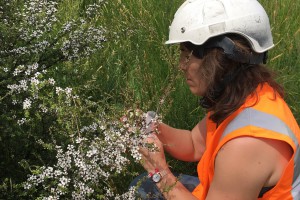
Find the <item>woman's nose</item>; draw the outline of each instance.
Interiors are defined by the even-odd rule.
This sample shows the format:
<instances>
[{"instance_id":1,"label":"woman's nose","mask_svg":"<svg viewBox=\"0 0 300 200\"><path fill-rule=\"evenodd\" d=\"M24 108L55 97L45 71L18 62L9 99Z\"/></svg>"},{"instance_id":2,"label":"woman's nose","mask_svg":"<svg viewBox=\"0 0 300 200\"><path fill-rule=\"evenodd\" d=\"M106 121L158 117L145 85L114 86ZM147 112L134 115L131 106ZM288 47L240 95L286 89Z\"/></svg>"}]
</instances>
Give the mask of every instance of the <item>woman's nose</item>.
<instances>
[{"instance_id":1,"label":"woman's nose","mask_svg":"<svg viewBox=\"0 0 300 200\"><path fill-rule=\"evenodd\" d=\"M186 71L187 69L188 63L184 62L180 62L179 65L179 69L183 71Z\"/></svg>"},{"instance_id":2,"label":"woman's nose","mask_svg":"<svg viewBox=\"0 0 300 200\"><path fill-rule=\"evenodd\" d=\"M188 55L185 55L181 54L179 62L179 66L180 70L185 71L186 71L189 65L193 51Z\"/></svg>"},{"instance_id":3,"label":"woman's nose","mask_svg":"<svg viewBox=\"0 0 300 200\"><path fill-rule=\"evenodd\" d=\"M179 69L183 71L186 71L190 63L191 58L193 53L193 51L183 50L182 50L180 54L179 61Z\"/></svg>"}]
</instances>

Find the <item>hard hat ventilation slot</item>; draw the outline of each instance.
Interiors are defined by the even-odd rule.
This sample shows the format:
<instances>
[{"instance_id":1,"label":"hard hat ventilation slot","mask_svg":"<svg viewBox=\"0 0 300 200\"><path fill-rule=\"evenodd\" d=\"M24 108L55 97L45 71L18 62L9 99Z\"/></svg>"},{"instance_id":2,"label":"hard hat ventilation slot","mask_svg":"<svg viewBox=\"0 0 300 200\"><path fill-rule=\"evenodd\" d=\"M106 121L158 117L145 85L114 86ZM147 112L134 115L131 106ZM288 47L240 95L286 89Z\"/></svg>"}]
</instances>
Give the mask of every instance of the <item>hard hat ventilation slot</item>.
<instances>
[{"instance_id":1,"label":"hard hat ventilation slot","mask_svg":"<svg viewBox=\"0 0 300 200\"><path fill-rule=\"evenodd\" d=\"M185 33L186 30L185 27L182 27L181 29L181 33Z\"/></svg>"}]
</instances>

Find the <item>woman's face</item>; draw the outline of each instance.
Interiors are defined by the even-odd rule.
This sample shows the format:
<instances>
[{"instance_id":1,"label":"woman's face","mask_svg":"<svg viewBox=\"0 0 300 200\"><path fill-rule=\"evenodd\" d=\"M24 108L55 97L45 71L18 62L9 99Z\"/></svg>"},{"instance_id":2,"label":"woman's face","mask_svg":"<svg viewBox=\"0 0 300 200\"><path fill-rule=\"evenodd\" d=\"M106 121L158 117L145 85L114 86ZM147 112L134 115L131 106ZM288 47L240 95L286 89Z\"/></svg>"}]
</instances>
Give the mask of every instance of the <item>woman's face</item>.
<instances>
[{"instance_id":1,"label":"woman's face","mask_svg":"<svg viewBox=\"0 0 300 200\"><path fill-rule=\"evenodd\" d=\"M191 51L186 48L183 44L180 44L180 54L179 67L184 73L186 81L189 87L191 92L195 95L199 96L203 96L205 94L206 86L205 82L204 81L203 76L200 69L202 65L202 59L200 59L194 56Z\"/></svg>"}]
</instances>

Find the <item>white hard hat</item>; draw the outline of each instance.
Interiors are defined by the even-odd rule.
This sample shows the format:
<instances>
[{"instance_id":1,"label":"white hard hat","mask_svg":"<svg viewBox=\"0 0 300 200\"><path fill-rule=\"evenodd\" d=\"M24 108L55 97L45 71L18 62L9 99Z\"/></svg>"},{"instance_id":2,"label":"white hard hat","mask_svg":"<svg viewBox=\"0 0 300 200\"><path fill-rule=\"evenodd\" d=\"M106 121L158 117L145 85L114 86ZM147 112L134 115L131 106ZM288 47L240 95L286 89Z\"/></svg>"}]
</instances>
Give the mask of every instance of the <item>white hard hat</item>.
<instances>
[{"instance_id":1,"label":"white hard hat","mask_svg":"<svg viewBox=\"0 0 300 200\"><path fill-rule=\"evenodd\" d=\"M169 39L165 44L171 44L185 42L190 42L196 45L202 45L209 39L216 36L233 33L240 35L247 39L253 50L258 53L266 52L274 46L270 26L269 19L264 9L257 0L186 0L180 7L175 14L173 21L170 27Z\"/></svg>"}]
</instances>

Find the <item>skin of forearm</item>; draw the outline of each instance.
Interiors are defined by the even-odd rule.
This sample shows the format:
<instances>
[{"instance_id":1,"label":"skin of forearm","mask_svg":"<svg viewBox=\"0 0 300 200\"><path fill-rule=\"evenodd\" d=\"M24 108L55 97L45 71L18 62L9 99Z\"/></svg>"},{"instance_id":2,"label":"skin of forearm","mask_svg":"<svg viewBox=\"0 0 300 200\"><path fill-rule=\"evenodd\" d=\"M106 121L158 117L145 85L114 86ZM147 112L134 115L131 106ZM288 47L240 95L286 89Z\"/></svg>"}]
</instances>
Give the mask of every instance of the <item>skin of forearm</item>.
<instances>
[{"instance_id":1,"label":"skin of forearm","mask_svg":"<svg viewBox=\"0 0 300 200\"><path fill-rule=\"evenodd\" d=\"M196 197L192 195L192 193L187 190L181 183L172 173L168 173L166 176L165 175L161 181L162 182L157 183L157 186L160 190L164 196L167 200L180 200L185 199L192 200L197 199Z\"/></svg>"},{"instance_id":2,"label":"skin of forearm","mask_svg":"<svg viewBox=\"0 0 300 200\"><path fill-rule=\"evenodd\" d=\"M159 133L157 135L160 140L164 145L164 149L172 156L177 159L185 161L194 161L195 159L195 151L192 139L191 132L192 131L187 130L177 129L169 126L163 123L160 123L158 127Z\"/></svg>"}]
</instances>

